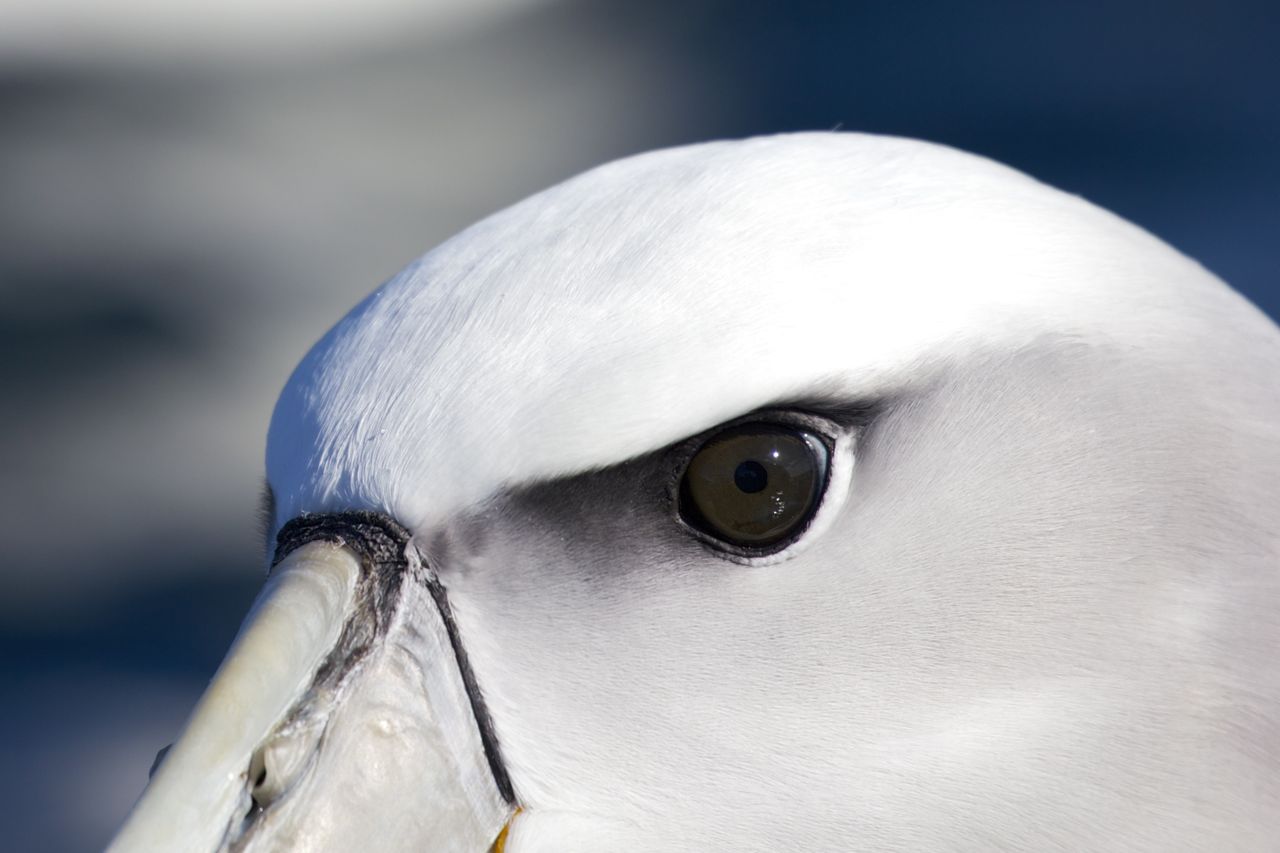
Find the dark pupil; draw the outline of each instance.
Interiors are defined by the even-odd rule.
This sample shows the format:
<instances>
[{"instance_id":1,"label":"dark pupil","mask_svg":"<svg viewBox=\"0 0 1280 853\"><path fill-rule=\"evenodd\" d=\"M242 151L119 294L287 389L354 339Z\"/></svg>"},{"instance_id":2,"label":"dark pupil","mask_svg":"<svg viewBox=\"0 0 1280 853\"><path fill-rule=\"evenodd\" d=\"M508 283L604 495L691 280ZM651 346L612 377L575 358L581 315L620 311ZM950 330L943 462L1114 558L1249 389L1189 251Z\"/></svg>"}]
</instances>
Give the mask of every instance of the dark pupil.
<instances>
[{"instance_id":1,"label":"dark pupil","mask_svg":"<svg viewBox=\"0 0 1280 853\"><path fill-rule=\"evenodd\" d=\"M765 489L768 483L768 477L766 469L759 463L753 460L746 460L738 465L734 472L734 483L742 492L752 494L757 493Z\"/></svg>"}]
</instances>

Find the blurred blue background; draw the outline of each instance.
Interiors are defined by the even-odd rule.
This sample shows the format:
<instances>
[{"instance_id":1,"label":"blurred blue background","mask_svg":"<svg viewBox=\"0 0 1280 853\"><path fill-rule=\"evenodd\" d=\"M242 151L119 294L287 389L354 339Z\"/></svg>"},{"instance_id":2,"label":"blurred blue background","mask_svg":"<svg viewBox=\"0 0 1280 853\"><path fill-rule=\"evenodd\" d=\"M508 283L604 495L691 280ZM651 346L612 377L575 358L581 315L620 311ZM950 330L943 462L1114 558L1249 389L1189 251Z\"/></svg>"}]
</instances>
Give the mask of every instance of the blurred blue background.
<instances>
[{"instance_id":1,"label":"blurred blue background","mask_svg":"<svg viewBox=\"0 0 1280 853\"><path fill-rule=\"evenodd\" d=\"M412 258L474 219L598 162L661 145L788 130L842 128L926 137L994 157L1129 217L1208 266L1275 318L1280 308L1280 4L1232 2L751 3L704 0L634 2L319 0L195 6L64 0L0 8L0 371L3 382L0 601L0 741L9 771L0 778L8 850L67 851L101 848L140 790L156 749L170 741L227 646L262 577L255 513L265 429L275 395L309 344L358 299Z\"/></svg>"}]
</instances>

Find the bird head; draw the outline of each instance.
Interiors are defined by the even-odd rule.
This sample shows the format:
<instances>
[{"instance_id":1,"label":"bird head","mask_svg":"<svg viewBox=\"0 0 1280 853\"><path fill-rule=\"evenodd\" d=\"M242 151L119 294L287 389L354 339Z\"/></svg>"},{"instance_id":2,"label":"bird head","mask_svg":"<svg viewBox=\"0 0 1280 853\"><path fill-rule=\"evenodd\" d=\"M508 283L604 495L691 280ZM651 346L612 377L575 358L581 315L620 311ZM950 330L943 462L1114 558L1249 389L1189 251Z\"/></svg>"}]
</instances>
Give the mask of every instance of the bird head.
<instances>
[{"instance_id":1,"label":"bird head","mask_svg":"<svg viewBox=\"0 0 1280 853\"><path fill-rule=\"evenodd\" d=\"M644 154L592 170L482 221L411 264L342 319L300 363L278 400L266 442L274 558L264 591L205 697L114 843L113 851L407 850L558 851L1137 849L1264 849L1280 827L1280 558L1280 333L1262 314L1195 263L1124 220L991 161L924 142L826 132L707 144Z\"/></svg>"}]
</instances>

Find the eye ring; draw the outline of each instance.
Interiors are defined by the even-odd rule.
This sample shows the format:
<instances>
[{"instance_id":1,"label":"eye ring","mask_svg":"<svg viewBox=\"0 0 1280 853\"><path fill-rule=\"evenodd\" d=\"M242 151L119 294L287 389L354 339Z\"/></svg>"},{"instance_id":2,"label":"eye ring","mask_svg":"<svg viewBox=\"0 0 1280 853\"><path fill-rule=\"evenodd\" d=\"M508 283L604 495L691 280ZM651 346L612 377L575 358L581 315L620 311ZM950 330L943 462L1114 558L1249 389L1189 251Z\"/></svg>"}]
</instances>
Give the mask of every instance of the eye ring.
<instances>
[{"instance_id":1,"label":"eye ring","mask_svg":"<svg viewBox=\"0 0 1280 853\"><path fill-rule=\"evenodd\" d=\"M769 556L785 550L803 534L817 514L831 480L834 442L827 436L805 424L763 419L733 423L701 439L687 456L679 474L674 506L676 519L700 540L733 557L752 558Z\"/></svg>"}]
</instances>

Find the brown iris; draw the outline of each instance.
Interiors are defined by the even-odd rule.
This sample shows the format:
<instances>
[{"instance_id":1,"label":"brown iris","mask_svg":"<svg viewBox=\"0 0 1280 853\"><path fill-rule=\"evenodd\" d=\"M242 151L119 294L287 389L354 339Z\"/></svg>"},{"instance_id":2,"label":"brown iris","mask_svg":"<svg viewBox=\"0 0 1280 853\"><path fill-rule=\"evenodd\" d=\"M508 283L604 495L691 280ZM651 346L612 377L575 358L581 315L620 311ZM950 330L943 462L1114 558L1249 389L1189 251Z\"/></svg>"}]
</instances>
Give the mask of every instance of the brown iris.
<instances>
[{"instance_id":1,"label":"brown iris","mask_svg":"<svg viewBox=\"0 0 1280 853\"><path fill-rule=\"evenodd\" d=\"M816 509L827 474L828 454L826 446L815 436L802 430L777 424L755 423L732 427L712 437L691 457L680 486L679 512L688 525L724 543L754 550L777 544L802 531Z\"/></svg>"}]
</instances>

